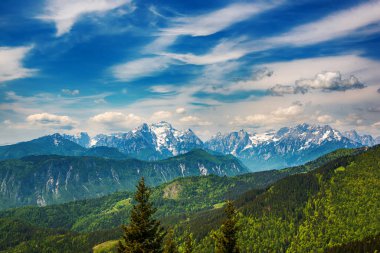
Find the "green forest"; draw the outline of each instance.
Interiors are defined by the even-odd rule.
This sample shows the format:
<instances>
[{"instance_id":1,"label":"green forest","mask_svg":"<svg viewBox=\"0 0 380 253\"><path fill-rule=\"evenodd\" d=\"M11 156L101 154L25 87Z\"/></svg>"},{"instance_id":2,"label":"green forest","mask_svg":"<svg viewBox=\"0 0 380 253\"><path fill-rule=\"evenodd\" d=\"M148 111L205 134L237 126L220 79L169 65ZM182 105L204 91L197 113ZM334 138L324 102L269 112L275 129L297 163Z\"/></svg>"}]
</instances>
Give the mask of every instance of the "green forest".
<instances>
[{"instance_id":1,"label":"green forest","mask_svg":"<svg viewBox=\"0 0 380 253\"><path fill-rule=\"evenodd\" d=\"M77 201L43 207L27 206L0 211L0 252L116 252L125 238L134 238L130 229L139 217L136 209L144 199L148 219L156 229L149 230L149 238L156 243L153 250L147 252L215 252L379 252L380 246L380 146L367 149L344 149L333 152L302 166L279 170L245 174L233 177L208 176L180 178L153 188L146 188L150 198L136 198L139 191L119 192L98 198Z\"/></svg>"}]
</instances>

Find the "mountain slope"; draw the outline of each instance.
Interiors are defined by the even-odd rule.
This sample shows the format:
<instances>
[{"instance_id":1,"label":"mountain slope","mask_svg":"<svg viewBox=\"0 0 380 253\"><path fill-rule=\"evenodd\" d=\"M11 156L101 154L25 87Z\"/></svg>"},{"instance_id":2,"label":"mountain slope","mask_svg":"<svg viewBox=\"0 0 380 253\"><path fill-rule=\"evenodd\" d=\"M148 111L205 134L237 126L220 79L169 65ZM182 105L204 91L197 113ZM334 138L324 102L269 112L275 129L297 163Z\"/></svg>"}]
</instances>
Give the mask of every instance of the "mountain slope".
<instances>
[{"instance_id":1,"label":"mountain slope","mask_svg":"<svg viewBox=\"0 0 380 253\"><path fill-rule=\"evenodd\" d=\"M19 158L27 156L38 155L52 155L75 156L91 156L108 158L117 159L125 159L129 157L125 154L121 153L118 149L115 148L99 146L99 147L86 148L68 139L67 135L63 135L56 133L56 134L45 136L40 138L25 142L21 142L16 144L4 146L0 146L0 160Z\"/></svg>"},{"instance_id":2,"label":"mountain slope","mask_svg":"<svg viewBox=\"0 0 380 253\"><path fill-rule=\"evenodd\" d=\"M77 143L87 147L90 146L105 146L117 148L122 152L138 159L151 160L163 159L185 153L193 149L199 148L203 148L203 142L189 129L185 131L181 131L174 128L167 122L162 121L151 125L143 124L137 128L126 133L120 133L108 135L100 134L89 140L85 138L79 138L75 139L75 136L67 136L68 139L76 141ZM86 139L87 143L82 142Z\"/></svg>"},{"instance_id":3,"label":"mountain slope","mask_svg":"<svg viewBox=\"0 0 380 253\"><path fill-rule=\"evenodd\" d=\"M226 175L230 176L248 172L237 159L231 156L213 156L202 150L195 150L186 154L165 160L149 162L132 159L122 160L116 160L92 157L37 156L25 157L19 160L8 160L0 162L0 207L4 208L25 205L44 205L100 196L122 190L132 190L140 177L144 176L148 184L153 186L179 177L214 174L222 176Z\"/></svg>"},{"instance_id":4,"label":"mountain slope","mask_svg":"<svg viewBox=\"0 0 380 253\"><path fill-rule=\"evenodd\" d=\"M290 176L278 181L262 194L253 191L243 194L234 203L244 215L240 217L238 242L243 252L326 252L328 249L378 235L380 231L379 201L380 195L380 145L365 152L352 156L339 158L324 165L318 169L305 174L299 174ZM222 210L212 210L205 214L198 214L190 219L190 226L195 234L207 234L212 228L217 229L223 218ZM213 245L210 232L201 242L197 248L197 252L211 252ZM211 220L210 224L199 224L203 221L210 221L210 217L221 217Z\"/></svg>"},{"instance_id":5,"label":"mountain slope","mask_svg":"<svg viewBox=\"0 0 380 253\"><path fill-rule=\"evenodd\" d=\"M304 124L291 128L283 128L276 132L270 132L263 134L249 134L243 130L224 135L219 134L205 143L206 148L214 151L218 151L225 154L233 154L239 158L252 170L256 170L275 169L298 165L312 160L324 154L326 154L340 148L353 148L363 146L362 144L351 140L345 137L338 131L328 126L320 126Z\"/></svg>"},{"instance_id":6,"label":"mountain slope","mask_svg":"<svg viewBox=\"0 0 380 253\"><path fill-rule=\"evenodd\" d=\"M187 214L206 209L213 209L214 205L221 203L227 199L235 199L243 193L253 189L262 192L265 188L279 180L293 174L302 173L316 169L320 166L338 158L347 157L364 151L362 150L339 150L304 165L279 171L275 170L243 174L233 177L221 177L213 175L198 177L189 177L179 178L173 181L161 185L155 188L152 194L153 201L158 208L158 217L164 217L170 215L180 215ZM77 201L58 205L54 205L43 207L27 207L12 209L8 211L0 212L0 217L11 217L26 220L36 225L41 225L52 228L71 229L78 231L92 231L95 229L108 229L117 226L123 221L128 219L130 204L130 199L133 195L133 192L118 192L100 198ZM194 151L190 156L201 153L206 154L201 151ZM177 158L180 160L186 159L187 154ZM228 157L222 157L222 159L228 159ZM207 158L213 159L212 155Z\"/></svg>"},{"instance_id":7,"label":"mountain slope","mask_svg":"<svg viewBox=\"0 0 380 253\"><path fill-rule=\"evenodd\" d=\"M175 226L176 239L180 244L184 232L188 226L198 239L196 252L212 252L213 242L209 232L219 226L224 216L221 206L225 199L235 199L234 203L242 214L239 219L239 232L238 241L242 252L309 252L309 245L313 245L313 250L324 252L329 248L374 236L380 229L378 209L380 208L378 200L380 192L380 147L375 147L368 150L345 150L334 152L306 165L279 171L269 171L245 174L233 178L212 176L182 178L160 186L154 189L152 198L158 210L157 215L165 225ZM102 229L114 227L128 220L133 193L118 193L95 199L78 201L39 208L35 207L26 207L7 210L0 213L0 218L7 219L12 218L27 222L34 226L38 225L47 228L83 231L77 235L67 231L58 242L56 237L44 237L21 243L15 247L7 248L7 252L17 252L37 244L40 248L49 247L59 242L60 247L51 252L63 252L62 248L74 250L77 242L81 242L81 248L78 252L88 252L95 245L103 241L120 238L120 230L114 230L104 233ZM91 238L84 231L94 231ZM290 173L305 172L310 172L293 175ZM326 240L327 234L332 240Z\"/></svg>"},{"instance_id":8,"label":"mountain slope","mask_svg":"<svg viewBox=\"0 0 380 253\"><path fill-rule=\"evenodd\" d=\"M36 155L54 154L61 155L81 155L86 149L79 145L75 143L68 140L59 134L55 134L46 136L36 139L30 141L17 143L12 145L0 146L0 159L5 159L20 158L25 156Z\"/></svg>"}]
</instances>

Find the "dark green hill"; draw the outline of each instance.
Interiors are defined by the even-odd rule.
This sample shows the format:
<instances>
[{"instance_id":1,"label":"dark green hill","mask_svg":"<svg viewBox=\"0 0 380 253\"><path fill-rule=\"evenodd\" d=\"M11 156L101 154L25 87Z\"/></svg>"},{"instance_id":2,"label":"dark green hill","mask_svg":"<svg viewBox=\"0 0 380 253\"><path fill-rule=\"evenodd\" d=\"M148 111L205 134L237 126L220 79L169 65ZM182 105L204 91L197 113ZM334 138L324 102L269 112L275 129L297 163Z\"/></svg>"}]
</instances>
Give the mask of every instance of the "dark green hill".
<instances>
[{"instance_id":1,"label":"dark green hill","mask_svg":"<svg viewBox=\"0 0 380 253\"><path fill-rule=\"evenodd\" d=\"M82 155L85 156L89 156L106 158L111 159L123 160L129 158L126 154L122 153L116 148L101 146L97 147L93 147L86 150Z\"/></svg>"},{"instance_id":2,"label":"dark green hill","mask_svg":"<svg viewBox=\"0 0 380 253\"><path fill-rule=\"evenodd\" d=\"M64 138L58 134L54 134L52 135L46 136L26 142L22 142L15 144L3 146L0 146L0 160L8 159L19 158L26 156L37 155L45 155L50 154L63 155L67 155L74 156L83 154L87 150L79 145Z\"/></svg>"},{"instance_id":3,"label":"dark green hill","mask_svg":"<svg viewBox=\"0 0 380 253\"><path fill-rule=\"evenodd\" d=\"M202 150L196 150L183 155L165 160L148 162L134 159L119 160L91 157L58 156L54 155L44 156L31 156L16 160L10 160L0 161L0 180L1 184L0 195L0 209L25 205L35 205L44 206L49 204L60 203L82 199L98 197L118 191L133 190L138 179L144 176L148 185L155 186L179 177L215 174L221 176L231 176L247 172L246 168L242 166L238 160L232 156L213 156Z\"/></svg>"},{"instance_id":4,"label":"dark green hill","mask_svg":"<svg viewBox=\"0 0 380 253\"><path fill-rule=\"evenodd\" d=\"M13 159L17 159L28 156L47 155L77 156L90 156L107 158L112 159L126 159L129 157L127 155L122 153L116 148L102 146L90 148L87 149L65 138L59 134L55 134L51 135L45 136L33 140L5 146L0 146L0 160Z\"/></svg>"}]
</instances>

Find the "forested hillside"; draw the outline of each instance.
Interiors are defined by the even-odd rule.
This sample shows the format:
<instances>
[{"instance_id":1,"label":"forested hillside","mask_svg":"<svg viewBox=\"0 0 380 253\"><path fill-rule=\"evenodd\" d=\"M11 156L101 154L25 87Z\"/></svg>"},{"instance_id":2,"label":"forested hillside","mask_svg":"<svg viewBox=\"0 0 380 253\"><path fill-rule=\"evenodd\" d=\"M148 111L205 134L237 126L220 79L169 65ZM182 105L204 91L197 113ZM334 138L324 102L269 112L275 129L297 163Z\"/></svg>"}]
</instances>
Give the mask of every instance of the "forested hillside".
<instances>
[{"instance_id":1,"label":"forested hillside","mask_svg":"<svg viewBox=\"0 0 380 253\"><path fill-rule=\"evenodd\" d=\"M242 252L308 252L312 250L336 252L347 247L375 247L380 229L379 204L380 194L380 147L375 147L368 150L342 150L332 153L306 165L283 170L247 174L231 178L214 176L182 178L155 188L152 195L153 204L158 208L156 215L162 222L164 226L174 228L174 238L178 245L183 245L186 234L192 233L195 241L195 252L213 252L214 246L213 234L217 233L224 216L223 207L225 200L232 199L239 212L238 231L238 243ZM133 204L131 192L120 192L105 197L43 207L26 207L7 210L0 213L3 222L0 232L3 239L10 229L15 236L1 241L0 249L6 252L23 252L26 248L32 252L38 252L37 248L49 250L53 252L77 252L86 252L96 245L109 240L117 240L121 235L120 224L128 222L130 210ZM115 241L97 246L97 251L103 247L111 249Z\"/></svg>"},{"instance_id":2,"label":"forested hillside","mask_svg":"<svg viewBox=\"0 0 380 253\"><path fill-rule=\"evenodd\" d=\"M133 190L136 183L140 177L144 176L150 186L156 186L179 177L206 175L232 176L248 172L246 168L234 157L230 155L212 155L202 150L194 150L185 154L159 161L141 161L136 159L116 160L97 157L65 156L50 155L46 156L30 156L19 159L0 161L0 210L6 208L29 205L43 206L60 203L103 196L118 191Z\"/></svg>"}]
</instances>

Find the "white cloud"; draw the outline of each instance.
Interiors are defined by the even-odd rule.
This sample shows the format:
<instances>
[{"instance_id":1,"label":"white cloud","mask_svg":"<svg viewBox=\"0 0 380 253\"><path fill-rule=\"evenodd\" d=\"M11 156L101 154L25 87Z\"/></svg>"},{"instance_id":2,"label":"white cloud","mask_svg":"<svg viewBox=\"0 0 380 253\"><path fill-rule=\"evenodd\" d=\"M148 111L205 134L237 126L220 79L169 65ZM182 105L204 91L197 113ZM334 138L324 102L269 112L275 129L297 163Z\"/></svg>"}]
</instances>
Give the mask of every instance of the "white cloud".
<instances>
[{"instance_id":1,"label":"white cloud","mask_svg":"<svg viewBox=\"0 0 380 253\"><path fill-rule=\"evenodd\" d=\"M61 92L66 95L70 95L73 96L81 94L79 93L81 92L77 89L72 90L68 89L62 89Z\"/></svg>"},{"instance_id":2,"label":"white cloud","mask_svg":"<svg viewBox=\"0 0 380 253\"><path fill-rule=\"evenodd\" d=\"M37 17L37 18L55 23L56 29L56 36L60 36L70 31L74 24L84 15L92 13L103 13L120 7L127 4L131 4L133 2L130 0L63 0L47 0L44 10L44 14Z\"/></svg>"},{"instance_id":3,"label":"white cloud","mask_svg":"<svg viewBox=\"0 0 380 253\"><path fill-rule=\"evenodd\" d=\"M152 92L157 93L171 93L176 91L176 87L172 85L154 85L156 86L152 86L148 89Z\"/></svg>"},{"instance_id":4,"label":"white cloud","mask_svg":"<svg viewBox=\"0 0 380 253\"><path fill-rule=\"evenodd\" d=\"M109 111L111 112L105 112L94 116L90 118L90 122L94 122L94 123L102 125L106 127L110 130L117 131L123 131L127 129L130 129L136 126L142 122L143 120L142 118L132 113L126 114L125 114L121 112L115 112Z\"/></svg>"},{"instance_id":5,"label":"white cloud","mask_svg":"<svg viewBox=\"0 0 380 253\"><path fill-rule=\"evenodd\" d=\"M121 81L130 81L139 78L147 76L152 76L157 72L161 71L165 69L169 66L170 59L166 57L162 57L156 56L158 57L151 57L143 58L128 62L114 66L111 70L115 78Z\"/></svg>"},{"instance_id":6,"label":"white cloud","mask_svg":"<svg viewBox=\"0 0 380 253\"><path fill-rule=\"evenodd\" d=\"M4 119L3 124L9 126L12 124L12 121L10 120L5 120Z\"/></svg>"},{"instance_id":7,"label":"white cloud","mask_svg":"<svg viewBox=\"0 0 380 253\"><path fill-rule=\"evenodd\" d=\"M190 125L207 126L212 125L212 122L206 121L203 120L196 116L192 116L190 115L188 116L182 117L180 120L180 122L185 123Z\"/></svg>"},{"instance_id":8,"label":"white cloud","mask_svg":"<svg viewBox=\"0 0 380 253\"><path fill-rule=\"evenodd\" d=\"M38 113L40 114L35 114L29 115L26 119L27 122L33 125L51 127L49 128L54 128L65 129L70 130L74 128L74 127L77 123L69 117L67 116L63 116L47 113Z\"/></svg>"},{"instance_id":9,"label":"white cloud","mask_svg":"<svg viewBox=\"0 0 380 253\"><path fill-rule=\"evenodd\" d=\"M29 77L35 74L38 71L34 69L30 69L23 67L22 62L26 56L33 47L31 46L27 46L25 47L0 47L0 83L3 82L23 78Z\"/></svg>"},{"instance_id":10,"label":"white cloud","mask_svg":"<svg viewBox=\"0 0 380 253\"><path fill-rule=\"evenodd\" d=\"M380 128L380 121L378 122L377 122L371 125L374 127L379 128Z\"/></svg>"},{"instance_id":11,"label":"white cloud","mask_svg":"<svg viewBox=\"0 0 380 253\"><path fill-rule=\"evenodd\" d=\"M107 103L105 99L103 98L97 98L99 99L95 99L94 102L96 104L106 104Z\"/></svg>"},{"instance_id":12,"label":"white cloud","mask_svg":"<svg viewBox=\"0 0 380 253\"><path fill-rule=\"evenodd\" d=\"M288 107L280 107L273 111L267 114L258 114L248 115L244 117L238 116L234 118L234 120L230 122L231 125L246 126L260 126L267 125L276 124L288 121L296 118L301 115L304 111L303 105L299 103L295 103Z\"/></svg>"},{"instance_id":13,"label":"white cloud","mask_svg":"<svg viewBox=\"0 0 380 253\"><path fill-rule=\"evenodd\" d=\"M334 118L332 116L325 114L326 115L321 115L317 117L318 124L319 123L324 124L328 124L334 122Z\"/></svg>"},{"instance_id":14,"label":"white cloud","mask_svg":"<svg viewBox=\"0 0 380 253\"><path fill-rule=\"evenodd\" d=\"M344 79L339 71L334 72L330 71L326 71L318 74L312 79L301 79L296 81L294 85L284 85L278 84L270 89L269 88L269 92L274 95L294 94L301 93L303 94L308 92L311 90L334 91L343 91L355 89L361 89L365 87L363 83L359 81L359 79L352 74L348 79Z\"/></svg>"},{"instance_id":15,"label":"white cloud","mask_svg":"<svg viewBox=\"0 0 380 253\"><path fill-rule=\"evenodd\" d=\"M327 90L337 88L341 90L350 90L347 88L363 88L365 83L367 86L377 84L380 77L380 73L378 70L380 67L380 62L356 55L338 55L336 56L320 57L303 59L299 59L291 61L275 62L267 64L256 65L256 69L267 69L267 74L263 79L255 80L240 81L229 83L215 89L208 88L206 91L212 93L230 94L239 91L262 90L268 90L272 89L272 93L277 95L284 94L292 94L306 92L306 88L310 89L317 88ZM296 87L294 84L298 82L300 86ZM316 76L316 72L321 74Z\"/></svg>"},{"instance_id":16,"label":"white cloud","mask_svg":"<svg viewBox=\"0 0 380 253\"><path fill-rule=\"evenodd\" d=\"M364 122L362 115L359 115L355 113L350 113L344 120L345 123L353 126L358 126L363 124Z\"/></svg>"},{"instance_id":17,"label":"white cloud","mask_svg":"<svg viewBox=\"0 0 380 253\"><path fill-rule=\"evenodd\" d=\"M187 110L183 107L180 107L176 108L176 113L179 114L184 114L186 111Z\"/></svg>"},{"instance_id":18,"label":"white cloud","mask_svg":"<svg viewBox=\"0 0 380 253\"><path fill-rule=\"evenodd\" d=\"M302 113L303 112L303 108L302 105L297 103L291 106L283 108L279 108L273 112L272 111L272 115L273 115L278 118L284 118L289 117L296 116Z\"/></svg>"},{"instance_id":19,"label":"white cloud","mask_svg":"<svg viewBox=\"0 0 380 253\"><path fill-rule=\"evenodd\" d=\"M172 113L168 111L156 111L158 112L154 112L151 118L153 122L154 121L160 121L164 120L169 119L172 117Z\"/></svg>"},{"instance_id":20,"label":"white cloud","mask_svg":"<svg viewBox=\"0 0 380 253\"><path fill-rule=\"evenodd\" d=\"M328 71L321 73L317 74L314 79L305 79L296 81L296 86L305 88L306 89L319 89L327 91L338 90L343 91L351 89L357 89L364 88L364 84L359 81L358 78L352 75L347 79L343 79L340 72L334 72Z\"/></svg>"}]
</instances>

